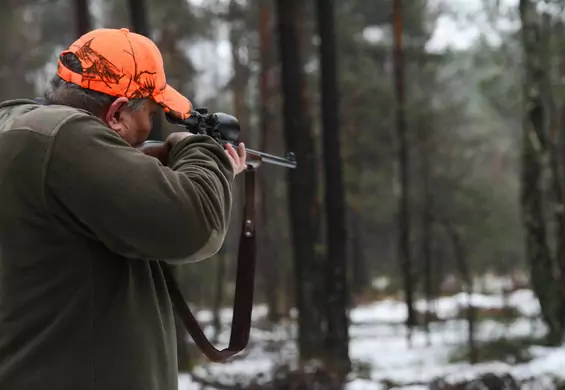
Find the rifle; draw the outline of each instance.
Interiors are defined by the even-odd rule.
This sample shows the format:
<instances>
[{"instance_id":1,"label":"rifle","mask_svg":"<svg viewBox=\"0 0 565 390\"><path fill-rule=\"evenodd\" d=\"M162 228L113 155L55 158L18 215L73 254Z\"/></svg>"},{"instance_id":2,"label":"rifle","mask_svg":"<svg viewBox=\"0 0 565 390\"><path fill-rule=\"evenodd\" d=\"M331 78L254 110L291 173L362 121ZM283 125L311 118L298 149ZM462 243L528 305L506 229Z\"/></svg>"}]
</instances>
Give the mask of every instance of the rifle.
<instances>
[{"instance_id":1,"label":"rifle","mask_svg":"<svg viewBox=\"0 0 565 390\"><path fill-rule=\"evenodd\" d=\"M239 144L240 126L238 119L231 115L223 113L215 113L209 114L206 108L199 108L192 112L190 117L185 120L179 120L167 114L166 117L169 122L182 127L192 134L205 134L210 136L223 146L230 142L235 148ZM257 168L263 163L271 164L294 169L297 165L294 153L288 152L282 157L251 149L245 148L248 158L247 162L248 168ZM163 141L149 140L144 143L144 146L159 146L163 144Z\"/></svg>"},{"instance_id":2,"label":"rifle","mask_svg":"<svg viewBox=\"0 0 565 390\"><path fill-rule=\"evenodd\" d=\"M262 163L272 164L292 169L296 168L297 164L293 153L286 153L285 158L246 148L248 159L245 174L245 199L242 228L240 235L238 252L236 280L230 341L228 347L222 350L216 349L205 335L187 304L168 264L160 262L173 306L195 343L207 358L215 362L222 362L242 351L248 344L251 326L251 320L254 292L254 281L256 260L255 209L255 173ZM183 127L191 133L209 135L222 145L229 143L237 147L239 143L240 128L239 121L233 116L223 113L215 113L209 114L205 107L194 111L188 119L180 121L167 115L167 120L172 123ZM151 140L144 143L148 146L163 144L163 141L155 141Z\"/></svg>"}]
</instances>

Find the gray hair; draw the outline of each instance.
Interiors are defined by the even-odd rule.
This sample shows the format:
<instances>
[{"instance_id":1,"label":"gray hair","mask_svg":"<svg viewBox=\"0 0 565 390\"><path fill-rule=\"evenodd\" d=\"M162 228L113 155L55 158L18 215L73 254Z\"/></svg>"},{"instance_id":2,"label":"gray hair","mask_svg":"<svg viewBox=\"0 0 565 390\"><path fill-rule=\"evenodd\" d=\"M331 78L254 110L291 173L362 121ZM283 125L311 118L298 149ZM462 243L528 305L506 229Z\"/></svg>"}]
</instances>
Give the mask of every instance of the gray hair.
<instances>
[{"instance_id":1,"label":"gray hair","mask_svg":"<svg viewBox=\"0 0 565 390\"><path fill-rule=\"evenodd\" d=\"M86 89L78 85L65 81L56 74L51 80L44 93L45 99L52 104L64 105L85 110L97 116L102 115L107 108L116 100L116 97L95 91ZM60 58L63 65L78 74L82 74L83 70L79 59L72 53L67 53ZM135 99L130 99L127 105L128 109L135 110L139 109L148 98L137 98Z\"/></svg>"}]
</instances>

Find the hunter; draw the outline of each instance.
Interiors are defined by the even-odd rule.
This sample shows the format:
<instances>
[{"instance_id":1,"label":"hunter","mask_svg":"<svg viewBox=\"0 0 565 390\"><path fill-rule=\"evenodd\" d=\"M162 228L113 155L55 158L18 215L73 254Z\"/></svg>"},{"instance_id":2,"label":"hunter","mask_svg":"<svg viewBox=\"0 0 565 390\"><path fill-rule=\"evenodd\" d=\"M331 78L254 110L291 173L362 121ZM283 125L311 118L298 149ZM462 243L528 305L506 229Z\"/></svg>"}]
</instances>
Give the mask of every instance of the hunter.
<instances>
[{"instance_id":1,"label":"hunter","mask_svg":"<svg viewBox=\"0 0 565 390\"><path fill-rule=\"evenodd\" d=\"M2 102L0 109L0 390L177 390L178 384L175 325L173 311L160 263L179 264L203 260L215 254L223 244L230 218L234 177L246 169L245 145L223 147L211 137L184 132L172 133L157 154L146 154L142 146L149 136L155 116L162 112L179 119L186 119L192 112L191 102L167 84L162 55L150 39L123 29L97 29L82 36L58 57L58 68L42 100L21 99Z\"/></svg>"}]
</instances>

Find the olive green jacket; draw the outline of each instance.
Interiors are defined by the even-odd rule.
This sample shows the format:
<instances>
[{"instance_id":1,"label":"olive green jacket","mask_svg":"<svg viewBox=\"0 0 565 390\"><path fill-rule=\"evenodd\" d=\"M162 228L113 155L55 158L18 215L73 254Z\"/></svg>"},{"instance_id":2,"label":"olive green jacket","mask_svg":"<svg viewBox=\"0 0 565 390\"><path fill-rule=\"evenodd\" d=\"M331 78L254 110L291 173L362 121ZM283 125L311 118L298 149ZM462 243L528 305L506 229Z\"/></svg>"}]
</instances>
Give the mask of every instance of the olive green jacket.
<instances>
[{"instance_id":1,"label":"olive green jacket","mask_svg":"<svg viewBox=\"0 0 565 390\"><path fill-rule=\"evenodd\" d=\"M159 261L175 264L201 260L214 255L222 244L228 227L232 200L231 189L234 173L223 148L210 137L202 135L187 137L172 149L167 166L130 146L100 120L84 111L62 106L41 106L30 100L14 100L0 105L0 390L176 390L178 386L174 316Z\"/></svg>"}]
</instances>

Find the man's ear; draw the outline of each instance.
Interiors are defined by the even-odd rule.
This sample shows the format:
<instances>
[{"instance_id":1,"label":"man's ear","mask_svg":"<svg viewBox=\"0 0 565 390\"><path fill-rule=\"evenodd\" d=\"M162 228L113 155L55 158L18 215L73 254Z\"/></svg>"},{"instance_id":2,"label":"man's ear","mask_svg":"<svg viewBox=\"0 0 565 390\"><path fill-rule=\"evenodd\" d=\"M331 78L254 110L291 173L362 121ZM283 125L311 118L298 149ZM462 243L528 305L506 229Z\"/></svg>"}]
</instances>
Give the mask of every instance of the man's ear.
<instances>
[{"instance_id":1,"label":"man's ear","mask_svg":"<svg viewBox=\"0 0 565 390\"><path fill-rule=\"evenodd\" d=\"M105 116L104 120L109 127L115 131L119 133L125 129L122 129L123 123L121 119L121 115L123 114L122 108L123 109L129 101L126 97L119 97L112 103L107 112Z\"/></svg>"}]
</instances>

